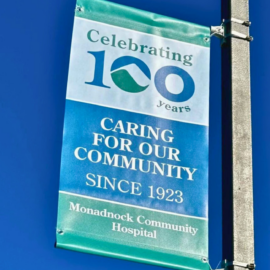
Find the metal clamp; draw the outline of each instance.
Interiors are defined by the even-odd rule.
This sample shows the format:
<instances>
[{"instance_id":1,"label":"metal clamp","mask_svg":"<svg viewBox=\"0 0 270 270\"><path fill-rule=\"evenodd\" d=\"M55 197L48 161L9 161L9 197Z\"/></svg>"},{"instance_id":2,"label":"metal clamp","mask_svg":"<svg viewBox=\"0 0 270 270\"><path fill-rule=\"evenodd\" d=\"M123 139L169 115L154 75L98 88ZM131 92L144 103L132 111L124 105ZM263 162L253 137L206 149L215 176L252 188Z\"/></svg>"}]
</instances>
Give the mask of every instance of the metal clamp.
<instances>
[{"instance_id":1,"label":"metal clamp","mask_svg":"<svg viewBox=\"0 0 270 270\"><path fill-rule=\"evenodd\" d=\"M230 262L226 262L225 267L225 269L231 266L237 266L243 268L252 270L255 269L255 264L253 263L245 263L234 261Z\"/></svg>"},{"instance_id":2,"label":"metal clamp","mask_svg":"<svg viewBox=\"0 0 270 270\"><path fill-rule=\"evenodd\" d=\"M228 270L229 267L234 266L240 267L245 269L254 270L255 270L256 266L254 263L246 263L234 261L229 262L226 260L221 264L223 264L223 268L219 269L214 269L217 270Z\"/></svg>"},{"instance_id":3,"label":"metal clamp","mask_svg":"<svg viewBox=\"0 0 270 270\"><path fill-rule=\"evenodd\" d=\"M235 31L231 31L231 33L225 36L225 38L230 37L241 39L246 40L250 42L253 41L254 38L252 36L248 36L239 32Z\"/></svg>"},{"instance_id":4,"label":"metal clamp","mask_svg":"<svg viewBox=\"0 0 270 270\"><path fill-rule=\"evenodd\" d=\"M250 21L246 21L234 18L231 18L227 20L223 20L224 25L225 24L233 22L236 23L249 27L250 27L251 23Z\"/></svg>"},{"instance_id":5,"label":"metal clamp","mask_svg":"<svg viewBox=\"0 0 270 270\"><path fill-rule=\"evenodd\" d=\"M231 266L235 266L251 270L254 270L256 267L255 263L246 263L234 261L229 262L225 261L224 263L225 267L224 269L226 270L227 268Z\"/></svg>"}]
</instances>

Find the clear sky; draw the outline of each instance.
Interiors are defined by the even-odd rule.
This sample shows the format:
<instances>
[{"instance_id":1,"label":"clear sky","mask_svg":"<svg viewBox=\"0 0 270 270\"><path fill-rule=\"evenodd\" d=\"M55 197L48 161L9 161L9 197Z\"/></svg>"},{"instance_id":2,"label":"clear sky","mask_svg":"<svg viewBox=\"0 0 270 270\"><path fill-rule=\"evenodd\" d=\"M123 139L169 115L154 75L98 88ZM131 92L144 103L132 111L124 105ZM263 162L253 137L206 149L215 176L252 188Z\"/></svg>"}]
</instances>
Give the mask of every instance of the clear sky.
<instances>
[{"instance_id":1,"label":"clear sky","mask_svg":"<svg viewBox=\"0 0 270 270\"><path fill-rule=\"evenodd\" d=\"M65 98L73 20L74 16L75 0L15 1L2 3L0 14L0 76L1 80L0 101L0 137L1 141L0 160L1 219L0 224L1 235L0 246L0 270L62 270L89 270L130 269L155 270L162 269L157 267L79 253L54 248L62 136ZM269 208L270 176L270 120L270 93L268 85L270 76L269 33L269 18L270 2L266 0L257 0L250 3L251 33L255 38L251 45L252 100L254 171L256 261L259 270L267 268L270 252L270 212ZM221 259L221 88L220 47L218 38L212 38L211 61L210 140L210 260L213 269ZM220 0L113 0L115 2L207 26L221 24Z\"/></svg>"}]
</instances>

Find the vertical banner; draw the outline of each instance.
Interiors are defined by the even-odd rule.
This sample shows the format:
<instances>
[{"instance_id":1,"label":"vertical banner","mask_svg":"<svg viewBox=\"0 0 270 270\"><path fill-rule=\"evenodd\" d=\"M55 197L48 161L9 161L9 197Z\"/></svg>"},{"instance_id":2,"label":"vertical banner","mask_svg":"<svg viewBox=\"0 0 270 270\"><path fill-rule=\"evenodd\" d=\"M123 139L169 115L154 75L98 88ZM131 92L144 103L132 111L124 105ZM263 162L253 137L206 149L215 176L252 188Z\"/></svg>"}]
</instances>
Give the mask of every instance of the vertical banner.
<instances>
[{"instance_id":1,"label":"vertical banner","mask_svg":"<svg viewBox=\"0 0 270 270\"><path fill-rule=\"evenodd\" d=\"M208 148L210 32L209 28L100 0L78 0L73 32L67 93L62 153L56 247L147 263L177 269L209 269L208 262Z\"/></svg>"}]
</instances>

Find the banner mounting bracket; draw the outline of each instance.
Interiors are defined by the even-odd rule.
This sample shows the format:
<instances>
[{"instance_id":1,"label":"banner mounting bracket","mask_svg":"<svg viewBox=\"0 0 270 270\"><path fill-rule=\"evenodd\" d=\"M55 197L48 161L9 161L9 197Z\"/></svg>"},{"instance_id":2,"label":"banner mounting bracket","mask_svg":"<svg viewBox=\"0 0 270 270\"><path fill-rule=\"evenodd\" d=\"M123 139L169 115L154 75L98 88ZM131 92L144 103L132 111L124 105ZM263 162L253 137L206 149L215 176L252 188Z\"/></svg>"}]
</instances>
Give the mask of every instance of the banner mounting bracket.
<instances>
[{"instance_id":1,"label":"banner mounting bracket","mask_svg":"<svg viewBox=\"0 0 270 270\"><path fill-rule=\"evenodd\" d=\"M211 26L211 37L214 36L222 40L222 43L226 42L227 38L236 38L248 41L250 42L253 41L253 37L248 35L246 35L236 31L231 31L228 33L226 33L226 25L233 22L236 23L249 27L251 24L251 22L249 21L245 21L233 18L227 20L223 20L221 25L219 26Z\"/></svg>"},{"instance_id":2,"label":"banner mounting bracket","mask_svg":"<svg viewBox=\"0 0 270 270\"><path fill-rule=\"evenodd\" d=\"M219 26L211 26L211 37L214 36L218 38L223 39L225 38L225 32L224 25L222 24Z\"/></svg>"}]
</instances>

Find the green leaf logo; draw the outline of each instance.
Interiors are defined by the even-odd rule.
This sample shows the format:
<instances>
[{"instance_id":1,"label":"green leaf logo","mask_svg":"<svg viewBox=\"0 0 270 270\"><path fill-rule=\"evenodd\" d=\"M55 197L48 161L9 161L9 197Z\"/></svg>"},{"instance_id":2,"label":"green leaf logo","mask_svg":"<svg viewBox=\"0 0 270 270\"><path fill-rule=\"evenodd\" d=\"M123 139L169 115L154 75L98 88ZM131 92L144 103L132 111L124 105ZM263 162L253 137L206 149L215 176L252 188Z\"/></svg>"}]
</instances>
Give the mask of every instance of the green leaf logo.
<instances>
[{"instance_id":1,"label":"green leaf logo","mask_svg":"<svg viewBox=\"0 0 270 270\"><path fill-rule=\"evenodd\" d=\"M147 89L149 85L149 84L145 86L142 86L136 82L136 81L131 75L128 70L124 68L130 65L136 65L145 76L150 80L151 80L151 75L150 70L146 64L141 60L140 59L129 56L123 56L125 57L118 58L113 64L111 70L111 75L112 79L116 86L120 88L121 90L132 93L138 93L143 91Z\"/></svg>"}]
</instances>

